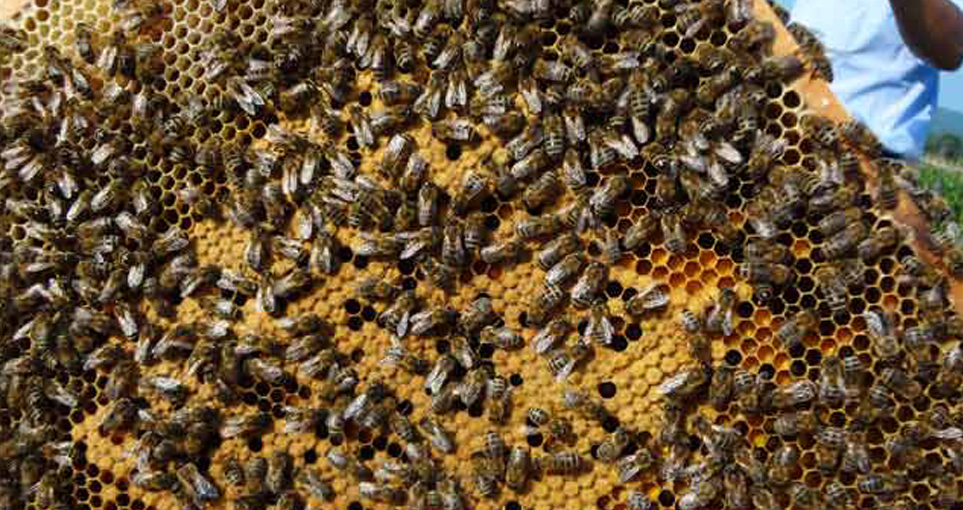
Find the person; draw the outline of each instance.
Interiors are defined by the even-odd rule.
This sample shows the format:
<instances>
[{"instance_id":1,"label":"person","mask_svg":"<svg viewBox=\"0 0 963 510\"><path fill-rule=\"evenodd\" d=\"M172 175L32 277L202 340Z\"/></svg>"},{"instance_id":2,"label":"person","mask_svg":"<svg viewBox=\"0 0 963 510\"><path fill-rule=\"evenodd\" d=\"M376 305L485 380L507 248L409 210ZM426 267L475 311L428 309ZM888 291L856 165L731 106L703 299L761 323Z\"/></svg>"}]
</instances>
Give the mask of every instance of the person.
<instances>
[{"instance_id":1,"label":"person","mask_svg":"<svg viewBox=\"0 0 963 510\"><path fill-rule=\"evenodd\" d=\"M791 12L791 20L807 27L821 40L833 67L834 79L830 87L851 115L864 122L882 142L889 156L915 160L922 154L930 122L936 107L939 90L939 70L951 71L959 68L963 57L963 0L797 0Z\"/></svg>"}]
</instances>

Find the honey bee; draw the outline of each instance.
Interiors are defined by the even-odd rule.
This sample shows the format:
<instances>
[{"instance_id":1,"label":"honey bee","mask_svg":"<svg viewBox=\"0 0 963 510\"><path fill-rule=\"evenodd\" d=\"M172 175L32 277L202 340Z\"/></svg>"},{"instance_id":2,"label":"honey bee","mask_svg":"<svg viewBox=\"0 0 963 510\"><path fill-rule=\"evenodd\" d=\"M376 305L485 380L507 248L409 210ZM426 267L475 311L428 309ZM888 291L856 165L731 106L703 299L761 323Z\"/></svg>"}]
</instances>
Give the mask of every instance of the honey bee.
<instances>
[{"instance_id":1,"label":"honey bee","mask_svg":"<svg viewBox=\"0 0 963 510\"><path fill-rule=\"evenodd\" d=\"M875 355L882 359L893 359L899 355L899 342L890 316L882 311L873 309L868 311L863 314L867 327L867 332L872 342L872 350Z\"/></svg>"},{"instance_id":2,"label":"honey bee","mask_svg":"<svg viewBox=\"0 0 963 510\"><path fill-rule=\"evenodd\" d=\"M704 367L693 367L682 371L668 379L659 386L659 391L667 401L683 404L696 395L709 381L709 375Z\"/></svg>"},{"instance_id":3,"label":"honey bee","mask_svg":"<svg viewBox=\"0 0 963 510\"><path fill-rule=\"evenodd\" d=\"M182 465L176 472L177 479L188 495L198 507L202 507L220 498L220 492L215 485L200 472L194 463L189 462Z\"/></svg>"},{"instance_id":4,"label":"honey bee","mask_svg":"<svg viewBox=\"0 0 963 510\"><path fill-rule=\"evenodd\" d=\"M482 498L493 498L496 494L498 480L500 476L499 469L496 461L490 458L481 451L473 452L470 458L472 466L472 479L476 490Z\"/></svg>"},{"instance_id":5,"label":"honey bee","mask_svg":"<svg viewBox=\"0 0 963 510\"><path fill-rule=\"evenodd\" d=\"M907 488L909 483L904 475L896 474L890 475L868 474L857 479L856 485L858 490L864 494L875 495L892 495L901 492Z\"/></svg>"},{"instance_id":6,"label":"honey bee","mask_svg":"<svg viewBox=\"0 0 963 510\"><path fill-rule=\"evenodd\" d=\"M581 271L586 262L585 258L581 254L576 252L568 255L551 267L545 274L545 283L549 286L559 287L573 278Z\"/></svg>"},{"instance_id":7,"label":"honey bee","mask_svg":"<svg viewBox=\"0 0 963 510\"><path fill-rule=\"evenodd\" d=\"M710 308L705 317L705 330L709 333L720 333L726 336L731 335L733 331L732 317L736 303L737 296L731 288L723 288L716 303Z\"/></svg>"},{"instance_id":8,"label":"honey bee","mask_svg":"<svg viewBox=\"0 0 963 510\"><path fill-rule=\"evenodd\" d=\"M487 326L480 332L480 338L482 342L489 343L499 348L506 350L512 350L520 348L524 344L524 340L518 333L507 327L501 327Z\"/></svg>"},{"instance_id":9,"label":"honey bee","mask_svg":"<svg viewBox=\"0 0 963 510\"><path fill-rule=\"evenodd\" d=\"M518 239L512 239L483 247L480 252L480 257L485 263L494 265L515 260L520 256L524 246Z\"/></svg>"},{"instance_id":10,"label":"honey bee","mask_svg":"<svg viewBox=\"0 0 963 510\"><path fill-rule=\"evenodd\" d=\"M907 372L900 368L890 367L883 370L879 379L882 384L891 390L906 398L911 400L919 396L922 392L922 385L911 377Z\"/></svg>"},{"instance_id":11,"label":"honey bee","mask_svg":"<svg viewBox=\"0 0 963 510\"><path fill-rule=\"evenodd\" d=\"M550 475L566 475L571 476L580 473L584 466L585 461L577 452L565 451L535 458L534 464L537 472L543 472Z\"/></svg>"},{"instance_id":12,"label":"honey bee","mask_svg":"<svg viewBox=\"0 0 963 510\"><path fill-rule=\"evenodd\" d=\"M451 433L445 429L434 419L426 416L419 422L419 426L429 441L432 446L442 453L447 454L452 454L455 450L455 445Z\"/></svg>"},{"instance_id":13,"label":"honey bee","mask_svg":"<svg viewBox=\"0 0 963 510\"><path fill-rule=\"evenodd\" d=\"M667 289L661 284L654 282L631 298L625 303L626 312L633 316L640 316L646 313L660 310L668 306L670 299Z\"/></svg>"},{"instance_id":14,"label":"honey bee","mask_svg":"<svg viewBox=\"0 0 963 510\"><path fill-rule=\"evenodd\" d=\"M830 149L834 149L838 146L840 138L839 130L833 121L827 118L814 113L804 113L799 120L800 127L804 133L814 139L825 148Z\"/></svg>"},{"instance_id":15,"label":"honey bee","mask_svg":"<svg viewBox=\"0 0 963 510\"><path fill-rule=\"evenodd\" d=\"M598 445L597 452L597 457L601 462L612 463L619 459L631 440L631 438L628 431L619 426L608 438Z\"/></svg>"},{"instance_id":16,"label":"honey bee","mask_svg":"<svg viewBox=\"0 0 963 510\"><path fill-rule=\"evenodd\" d=\"M549 370L553 375L556 381L565 381L578 366L586 360L591 353L591 348L583 339L579 339L574 345L561 348L550 352L546 357Z\"/></svg>"},{"instance_id":17,"label":"honey bee","mask_svg":"<svg viewBox=\"0 0 963 510\"><path fill-rule=\"evenodd\" d=\"M550 163L547 153L542 148L537 148L524 157L518 160L510 167L510 173L513 178L518 181L522 181L527 180L533 176L538 175L545 170Z\"/></svg>"},{"instance_id":18,"label":"honey bee","mask_svg":"<svg viewBox=\"0 0 963 510\"><path fill-rule=\"evenodd\" d=\"M551 202L562 192L558 177L555 172L546 172L539 177L536 181L526 188L523 194L522 200L528 210L537 210Z\"/></svg>"},{"instance_id":19,"label":"honey bee","mask_svg":"<svg viewBox=\"0 0 963 510\"><path fill-rule=\"evenodd\" d=\"M823 266L816 270L814 276L821 292L833 310L842 310L846 308L848 300L848 288L840 272L834 266Z\"/></svg>"},{"instance_id":20,"label":"honey bee","mask_svg":"<svg viewBox=\"0 0 963 510\"><path fill-rule=\"evenodd\" d=\"M739 267L739 273L741 277L746 279L750 284L757 285L765 285L782 286L787 284L793 276L791 270L786 266L781 264L761 262L747 262Z\"/></svg>"},{"instance_id":21,"label":"honey bee","mask_svg":"<svg viewBox=\"0 0 963 510\"><path fill-rule=\"evenodd\" d=\"M573 304L578 308L586 308L592 305L598 297L603 288L607 282L608 271L606 266L599 262L593 262L588 264L576 283L572 289L571 299Z\"/></svg>"},{"instance_id":22,"label":"honey bee","mask_svg":"<svg viewBox=\"0 0 963 510\"><path fill-rule=\"evenodd\" d=\"M794 38L799 46L799 52L816 77L831 83L833 81L834 75L831 62L827 56L825 48L822 43L812 31L798 22L791 22L787 25L787 29Z\"/></svg>"}]
</instances>

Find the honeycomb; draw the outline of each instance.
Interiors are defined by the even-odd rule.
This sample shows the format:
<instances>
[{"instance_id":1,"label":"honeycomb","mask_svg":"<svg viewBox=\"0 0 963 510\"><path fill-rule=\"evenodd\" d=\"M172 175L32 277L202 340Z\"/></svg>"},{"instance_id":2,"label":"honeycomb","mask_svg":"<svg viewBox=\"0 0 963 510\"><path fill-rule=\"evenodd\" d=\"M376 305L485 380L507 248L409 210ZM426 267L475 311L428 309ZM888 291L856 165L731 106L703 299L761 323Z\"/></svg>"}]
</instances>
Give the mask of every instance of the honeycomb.
<instances>
[{"instance_id":1,"label":"honeycomb","mask_svg":"<svg viewBox=\"0 0 963 510\"><path fill-rule=\"evenodd\" d=\"M0 508L161 509L184 508L597 508L602 509L851 507L960 508L963 447L959 410L960 250L926 228L945 219L940 199L917 188L911 167L873 155L873 143L855 135L815 69L819 55L797 46L770 7L735 0L358 2L314 0L32 0L0 33L2 180L2 374L0 378Z\"/></svg>"}]
</instances>

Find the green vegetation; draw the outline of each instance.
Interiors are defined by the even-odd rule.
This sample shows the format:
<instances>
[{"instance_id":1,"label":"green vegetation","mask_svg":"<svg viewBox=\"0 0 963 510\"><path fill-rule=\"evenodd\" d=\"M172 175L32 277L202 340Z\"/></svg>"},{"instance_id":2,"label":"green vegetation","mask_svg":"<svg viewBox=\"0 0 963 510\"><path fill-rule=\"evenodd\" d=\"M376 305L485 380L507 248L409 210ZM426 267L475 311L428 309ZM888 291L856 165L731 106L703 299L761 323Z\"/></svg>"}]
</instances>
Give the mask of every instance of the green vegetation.
<instances>
[{"instance_id":1,"label":"green vegetation","mask_svg":"<svg viewBox=\"0 0 963 510\"><path fill-rule=\"evenodd\" d=\"M963 173L958 169L954 169L925 163L921 163L919 169L919 180L921 185L929 189L938 190L950 206L954 213L954 217L959 223L963 217Z\"/></svg>"},{"instance_id":2,"label":"green vegetation","mask_svg":"<svg viewBox=\"0 0 963 510\"><path fill-rule=\"evenodd\" d=\"M963 140L958 136L954 134L945 132L930 136L927 141L925 149L927 154L944 159L953 160L959 160L963 155Z\"/></svg>"}]
</instances>

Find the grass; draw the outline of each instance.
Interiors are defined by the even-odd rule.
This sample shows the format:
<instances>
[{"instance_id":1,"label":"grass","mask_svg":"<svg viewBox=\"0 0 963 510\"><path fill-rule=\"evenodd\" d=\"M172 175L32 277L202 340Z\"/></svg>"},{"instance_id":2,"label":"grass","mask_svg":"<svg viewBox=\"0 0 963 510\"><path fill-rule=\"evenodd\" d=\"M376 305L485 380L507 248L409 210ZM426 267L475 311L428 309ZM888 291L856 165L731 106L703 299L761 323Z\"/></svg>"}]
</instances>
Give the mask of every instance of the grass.
<instances>
[{"instance_id":1,"label":"grass","mask_svg":"<svg viewBox=\"0 0 963 510\"><path fill-rule=\"evenodd\" d=\"M941 188L941 194L950 206L953 211L955 220L960 223L963 216L963 174L959 171L926 164L921 164L919 168L919 176L920 184L925 187L931 189Z\"/></svg>"}]
</instances>

